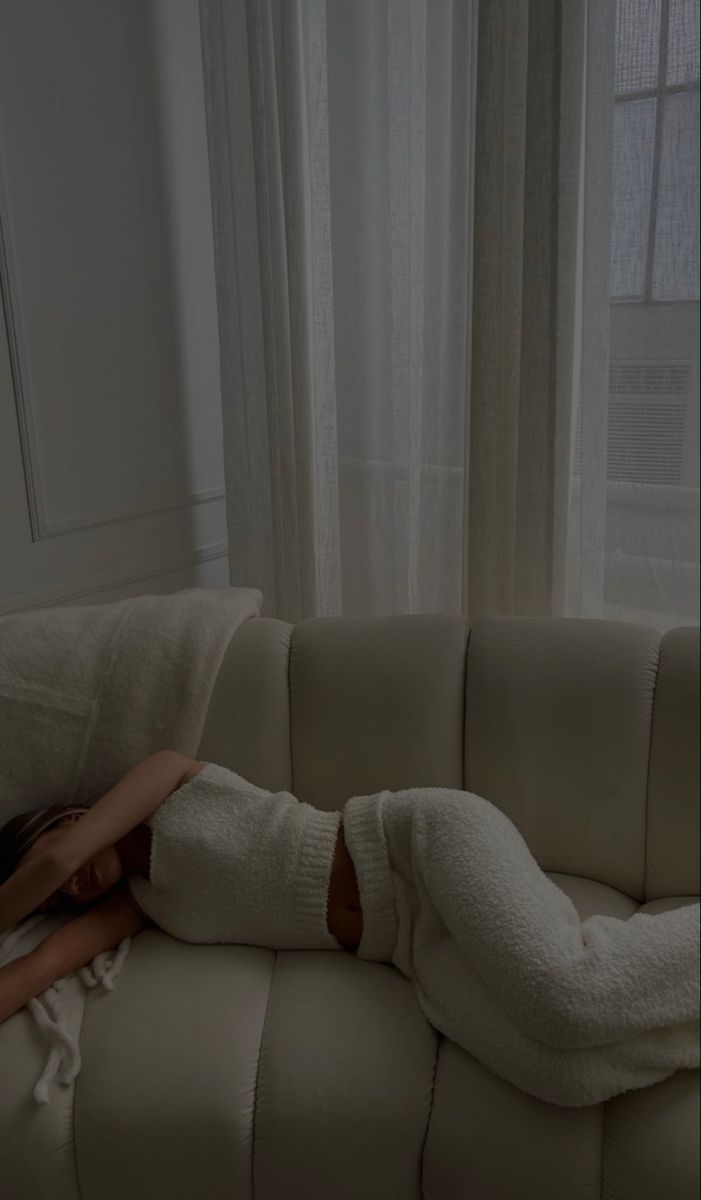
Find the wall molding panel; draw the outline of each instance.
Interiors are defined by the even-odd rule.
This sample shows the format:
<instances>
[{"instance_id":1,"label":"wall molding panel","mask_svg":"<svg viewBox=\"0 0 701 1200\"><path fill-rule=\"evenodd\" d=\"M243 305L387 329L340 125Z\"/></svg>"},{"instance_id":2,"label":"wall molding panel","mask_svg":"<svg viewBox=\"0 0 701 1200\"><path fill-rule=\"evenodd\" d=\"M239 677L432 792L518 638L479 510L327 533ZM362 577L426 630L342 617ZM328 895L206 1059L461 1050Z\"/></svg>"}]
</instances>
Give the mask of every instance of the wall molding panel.
<instances>
[{"instance_id":1,"label":"wall molding panel","mask_svg":"<svg viewBox=\"0 0 701 1200\"><path fill-rule=\"evenodd\" d=\"M0 161L0 292L9 353L15 409L18 427L22 465L32 542L40 540L44 517L43 494L36 450L36 432L32 407L28 391L28 372L24 369L25 359L24 343L19 308L13 298L16 293L16 276L12 254L8 211L1 158Z\"/></svg>"},{"instance_id":2,"label":"wall molding panel","mask_svg":"<svg viewBox=\"0 0 701 1200\"><path fill-rule=\"evenodd\" d=\"M212 503L226 498L225 488L219 487L187 493L177 500L145 507L141 506L116 510L91 517L87 514L56 521L44 522L39 536L42 540L74 532L85 531L101 526L116 524L143 517L148 517L172 511L177 511L193 506Z\"/></svg>"},{"instance_id":3,"label":"wall molding panel","mask_svg":"<svg viewBox=\"0 0 701 1200\"><path fill-rule=\"evenodd\" d=\"M13 261L1 160L0 163L0 294L9 349L12 379L27 503L32 542L36 542L70 533L87 531L95 528L224 500L227 492L223 486L186 492L176 499L165 499L154 504L107 511L101 510L53 520L47 518L38 445L37 425L26 363L20 306L17 301L16 274Z\"/></svg>"}]
</instances>

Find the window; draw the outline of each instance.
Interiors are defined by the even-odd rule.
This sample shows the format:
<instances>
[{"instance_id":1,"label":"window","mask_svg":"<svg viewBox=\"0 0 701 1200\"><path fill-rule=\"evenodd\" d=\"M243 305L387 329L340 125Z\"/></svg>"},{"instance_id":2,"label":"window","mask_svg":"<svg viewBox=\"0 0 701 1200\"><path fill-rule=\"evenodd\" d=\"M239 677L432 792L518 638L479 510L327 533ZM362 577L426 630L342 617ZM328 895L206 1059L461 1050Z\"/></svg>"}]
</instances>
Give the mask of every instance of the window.
<instances>
[{"instance_id":1,"label":"window","mask_svg":"<svg viewBox=\"0 0 701 1200\"><path fill-rule=\"evenodd\" d=\"M698 620L699 559L699 0L617 0L613 164L613 213L611 247L611 298L604 617L643 621L663 629ZM581 471L579 436L575 448L575 475Z\"/></svg>"}]
</instances>

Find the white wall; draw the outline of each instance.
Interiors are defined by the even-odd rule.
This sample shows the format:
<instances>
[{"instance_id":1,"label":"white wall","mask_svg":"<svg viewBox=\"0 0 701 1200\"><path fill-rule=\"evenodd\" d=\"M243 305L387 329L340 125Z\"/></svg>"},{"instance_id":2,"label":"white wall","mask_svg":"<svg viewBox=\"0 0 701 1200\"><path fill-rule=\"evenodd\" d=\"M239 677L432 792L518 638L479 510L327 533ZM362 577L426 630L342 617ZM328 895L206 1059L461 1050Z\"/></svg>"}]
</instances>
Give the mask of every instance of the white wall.
<instances>
[{"instance_id":1,"label":"white wall","mask_svg":"<svg viewBox=\"0 0 701 1200\"><path fill-rule=\"evenodd\" d=\"M111 0L3 0L0 10L0 207L5 255L1 267L6 327L0 326L0 613L50 603L96 603L139 593L228 584L215 290L197 0L153 0L149 3L115 3Z\"/></svg>"}]
</instances>

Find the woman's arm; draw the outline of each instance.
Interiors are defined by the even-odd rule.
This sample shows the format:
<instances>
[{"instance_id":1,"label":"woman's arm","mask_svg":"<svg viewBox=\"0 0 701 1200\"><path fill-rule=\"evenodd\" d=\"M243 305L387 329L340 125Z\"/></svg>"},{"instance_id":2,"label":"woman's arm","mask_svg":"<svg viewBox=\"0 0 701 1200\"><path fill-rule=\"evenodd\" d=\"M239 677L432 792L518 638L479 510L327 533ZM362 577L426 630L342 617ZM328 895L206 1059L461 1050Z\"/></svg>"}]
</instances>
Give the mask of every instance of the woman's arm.
<instances>
[{"instance_id":1,"label":"woman's arm","mask_svg":"<svg viewBox=\"0 0 701 1200\"><path fill-rule=\"evenodd\" d=\"M30 998L40 995L58 979L71 974L93 961L98 954L117 947L125 937L135 936L149 923L130 896L127 886L123 885L113 890L80 915L67 922L51 934L33 950L0 968L0 1023L26 1005Z\"/></svg>"},{"instance_id":2,"label":"woman's arm","mask_svg":"<svg viewBox=\"0 0 701 1200\"><path fill-rule=\"evenodd\" d=\"M62 830L62 837L55 842L53 851L66 868L66 879L104 850L114 845L131 830L150 817L191 772L193 768L201 769L203 765L186 756L170 750L162 750L151 755L129 770L119 782L93 805L81 820Z\"/></svg>"},{"instance_id":3,"label":"woman's arm","mask_svg":"<svg viewBox=\"0 0 701 1200\"><path fill-rule=\"evenodd\" d=\"M0 934L30 913L98 853L115 844L130 831L153 814L160 805L179 785L184 778L190 778L205 765L175 751L163 750L151 755L129 770L123 778L88 810L81 820L65 828L45 853L38 853L16 871L0 888Z\"/></svg>"}]
</instances>

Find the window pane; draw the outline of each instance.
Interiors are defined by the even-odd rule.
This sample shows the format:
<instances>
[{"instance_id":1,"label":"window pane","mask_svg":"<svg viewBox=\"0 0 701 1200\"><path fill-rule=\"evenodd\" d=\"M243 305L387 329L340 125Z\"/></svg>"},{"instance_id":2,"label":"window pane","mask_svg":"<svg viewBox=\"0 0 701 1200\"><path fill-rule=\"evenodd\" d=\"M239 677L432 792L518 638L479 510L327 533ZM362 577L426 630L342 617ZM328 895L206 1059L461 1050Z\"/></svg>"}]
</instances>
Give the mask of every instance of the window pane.
<instances>
[{"instance_id":1,"label":"window pane","mask_svg":"<svg viewBox=\"0 0 701 1200\"><path fill-rule=\"evenodd\" d=\"M658 300L699 300L699 91L666 95L664 107L662 153L660 169L652 296Z\"/></svg>"},{"instance_id":2,"label":"window pane","mask_svg":"<svg viewBox=\"0 0 701 1200\"><path fill-rule=\"evenodd\" d=\"M611 291L613 299L634 299L643 297L650 211L650 202L655 126L656 99L617 103L614 116L613 177L613 210L611 276Z\"/></svg>"},{"instance_id":3,"label":"window pane","mask_svg":"<svg viewBox=\"0 0 701 1200\"><path fill-rule=\"evenodd\" d=\"M660 0L618 0L616 14L616 60L615 89L617 94L633 91L637 91L656 86L659 66Z\"/></svg>"},{"instance_id":4,"label":"window pane","mask_svg":"<svg viewBox=\"0 0 701 1200\"><path fill-rule=\"evenodd\" d=\"M700 69L699 38L699 19L700 9L699 0L671 0L670 13L669 43L667 69L667 84L672 85L699 80Z\"/></svg>"}]
</instances>

